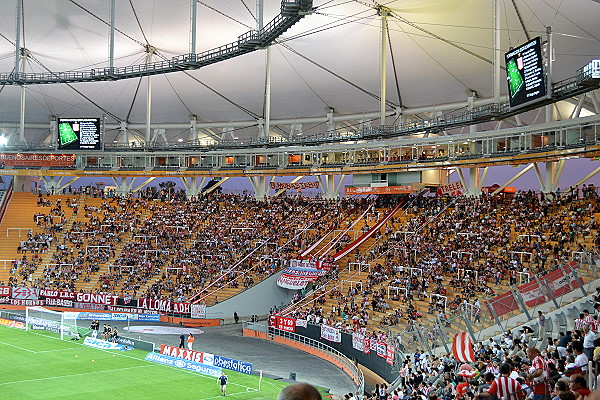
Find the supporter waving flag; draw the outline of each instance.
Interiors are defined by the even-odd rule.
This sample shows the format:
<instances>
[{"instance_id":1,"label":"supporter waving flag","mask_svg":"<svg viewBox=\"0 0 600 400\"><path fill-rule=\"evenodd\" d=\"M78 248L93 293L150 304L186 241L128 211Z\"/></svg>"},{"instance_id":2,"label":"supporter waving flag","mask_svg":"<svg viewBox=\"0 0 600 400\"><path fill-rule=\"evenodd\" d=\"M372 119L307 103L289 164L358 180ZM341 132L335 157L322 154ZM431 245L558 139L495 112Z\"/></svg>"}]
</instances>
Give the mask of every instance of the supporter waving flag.
<instances>
[{"instance_id":1,"label":"supporter waving flag","mask_svg":"<svg viewBox=\"0 0 600 400\"><path fill-rule=\"evenodd\" d=\"M475 362L475 358L474 354L472 341L466 332L458 332L454 337L452 345L452 351L455 358L460 362Z\"/></svg>"}]
</instances>

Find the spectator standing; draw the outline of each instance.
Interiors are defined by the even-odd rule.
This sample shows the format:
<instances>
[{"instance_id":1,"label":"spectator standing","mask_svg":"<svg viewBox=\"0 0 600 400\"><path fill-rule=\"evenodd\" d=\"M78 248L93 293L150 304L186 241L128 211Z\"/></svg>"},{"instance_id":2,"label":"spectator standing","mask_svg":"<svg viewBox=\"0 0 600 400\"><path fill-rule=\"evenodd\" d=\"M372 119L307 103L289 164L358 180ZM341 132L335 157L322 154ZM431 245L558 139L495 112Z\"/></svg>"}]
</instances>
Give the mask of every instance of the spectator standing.
<instances>
[{"instance_id":1,"label":"spectator standing","mask_svg":"<svg viewBox=\"0 0 600 400\"><path fill-rule=\"evenodd\" d=\"M195 339L192 333L189 333L187 341L187 345L189 350L193 350L193 344L195 340Z\"/></svg>"},{"instance_id":2,"label":"spectator standing","mask_svg":"<svg viewBox=\"0 0 600 400\"><path fill-rule=\"evenodd\" d=\"M237 312L237 310L236 312L235 310L233 315L235 323L238 324L239 320L239 316Z\"/></svg>"},{"instance_id":3,"label":"spectator standing","mask_svg":"<svg viewBox=\"0 0 600 400\"><path fill-rule=\"evenodd\" d=\"M546 319L542 311L538 311L538 319L537 317L539 330L538 337L538 339L542 341L545 336L545 327Z\"/></svg>"},{"instance_id":4,"label":"spectator standing","mask_svg":"<svg viewBox=\"0 0 600 400\"><path fill-rule=\"evenodd\" d=\"M593 355L595 347L594 345L594 341L596 338L596 334L591 330L590 325L583 325L583 332L584 336L583 341L584 352L588 359L589 360L593 360Z\"/></svg>"},{"instance_id":5,"label":"spectator standing","mask_svg":"<svg viewBox=\"0 0 600 400\"><path fill-rule=\"evenodd\" d=\"M182 332L181 335L179 337L180 342L179 343L179 348L185 348L184 344L185 342L185 336Z\"/></svg>"}]
</instances>

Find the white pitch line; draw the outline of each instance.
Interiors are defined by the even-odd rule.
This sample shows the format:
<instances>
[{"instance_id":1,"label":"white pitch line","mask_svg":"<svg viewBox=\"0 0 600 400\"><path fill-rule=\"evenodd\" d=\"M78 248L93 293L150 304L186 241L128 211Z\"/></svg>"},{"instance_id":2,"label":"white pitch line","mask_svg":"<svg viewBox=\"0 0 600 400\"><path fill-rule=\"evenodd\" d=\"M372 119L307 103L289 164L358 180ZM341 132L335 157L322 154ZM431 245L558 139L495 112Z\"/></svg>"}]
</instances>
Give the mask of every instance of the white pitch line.
<instances>
[{"instance_id":1,"label":"white pitch line","mask_svg":"<svg viewBox=\"0 0 600 400\"><path fill-rule=\"evenodd\" d=\"M108 350L104 349L94 348L94 349L109 353L117 356L124 357L141 361L150 365L159 365L170 368L202 378L214 380L214 377L179 368L174 366L155 363L144 359L145 358L139 358L120 353L114 353L114 350ZM234 383L228 383L228 384L241 387L247 389L258 391L257 389L245 386L240 384ZM31 332L51 339L60 340L60 338L53 337L40 334L36 332ZM73 344L82 346L85 348L90 348L87 346L82 343L73 343Z\"/></svg>"},{"instance_id":2,"label":"white pitch line","mask_svg":"<svg viewBox=\"0 0 600 400\"><path fill-rule=\"evenodd\" d=\"M35 351L28 349L13 345L4 342L0 342L0 344L2 344L11 347L15 348L32 353L36 353Z\"/></svg>"},{"instance_id":3,"label":"white pitch line","mask_svg":"<svg viewBox=\"0 0 600 400\"><path fill-rule=\"evenodd\" d=\"M84 373L66 375L49 377L44 378L40 378L25 380L8 382L0 383L0 385L6 385L22 383L39 381L66 378L96 374L116 371L120 371L133 369L140 368L149 367L153 365L143 365L139 366L129 367L117 369L113 369L101 371L96 371Z\"/></svg>"}]
</instances>

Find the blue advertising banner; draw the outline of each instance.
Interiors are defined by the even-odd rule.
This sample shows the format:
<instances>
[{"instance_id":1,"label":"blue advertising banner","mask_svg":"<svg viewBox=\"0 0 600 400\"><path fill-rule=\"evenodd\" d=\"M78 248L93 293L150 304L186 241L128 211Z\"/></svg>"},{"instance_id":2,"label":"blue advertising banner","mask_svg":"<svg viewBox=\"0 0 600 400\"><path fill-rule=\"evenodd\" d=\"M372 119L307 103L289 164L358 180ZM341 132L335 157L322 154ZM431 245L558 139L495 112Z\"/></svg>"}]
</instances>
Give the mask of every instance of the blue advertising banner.
<instances>
[{"instance_id":1,"label":"blue advertising banner","mask_svg":"<svg viewBox=\"0 0 600 400\"><path fill-rule=\"evenodd\" d=\"M124 346L121 344L106 341L89 337L86 337L83 344L93 347L105 350L123 350Z\"/></svg>"},{"instance_id":2,"label":"blue advertising banner","mask_svg":"<svg viewBox=\"0 0 600 400\"><path fill-rule=\"evenodd\" d=\"M232 359L216 355L215 354L213 363L215 367L220 367L242 373L252 375L252 364L250 363Z\"/></svg>"},{"instance_id":3,"label":"blue advertising banner","mask_svg":"<svg viewBox=\"0 0 600 400\"><path fill-rule=\"evenodd\" d=\"M145 360L165 365L173 366L179 368L188 370L215 377L220 376L222 369L196 362L190 361L155 353L148 353Z\"/></svg>"}]
</instances>

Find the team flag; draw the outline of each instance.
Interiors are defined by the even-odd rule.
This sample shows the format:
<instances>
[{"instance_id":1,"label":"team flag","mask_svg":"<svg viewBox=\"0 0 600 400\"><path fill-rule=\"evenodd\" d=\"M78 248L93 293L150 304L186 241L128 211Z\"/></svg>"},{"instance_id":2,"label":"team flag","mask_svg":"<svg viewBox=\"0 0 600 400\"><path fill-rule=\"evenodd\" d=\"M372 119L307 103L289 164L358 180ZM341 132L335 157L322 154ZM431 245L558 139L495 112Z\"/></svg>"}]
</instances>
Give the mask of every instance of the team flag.
<instances>
[{"instance_id":1,"label":"team flag","mask_svg":"<svg viewBox=\"0 0 600 400\"><path fill-rule=\"evenodd\" d=\"M458 332L454 337L452 345L452 351L455 358L460 362L475 362L475 359L472 342L469 336L466 332Z\"/></svg>"}]
</instances>

